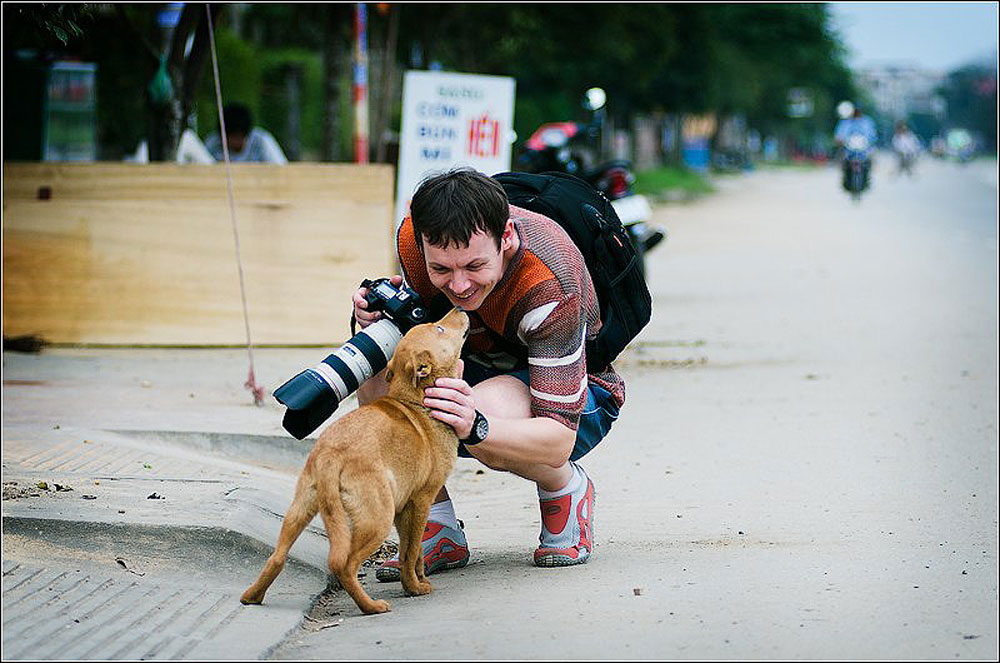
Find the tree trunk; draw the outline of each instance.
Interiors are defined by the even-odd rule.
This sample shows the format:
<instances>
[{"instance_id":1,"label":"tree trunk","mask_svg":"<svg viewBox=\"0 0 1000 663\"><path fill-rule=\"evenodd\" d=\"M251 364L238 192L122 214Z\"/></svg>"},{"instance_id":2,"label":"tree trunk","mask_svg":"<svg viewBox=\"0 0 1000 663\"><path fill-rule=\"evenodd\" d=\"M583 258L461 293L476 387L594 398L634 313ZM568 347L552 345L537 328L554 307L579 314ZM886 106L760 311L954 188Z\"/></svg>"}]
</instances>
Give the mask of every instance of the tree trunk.
<instances>
[{"instance_id":1,"label":"tree trunk","mask_svg":"<svg viewBox=\"0 0 1000 663\"><path fill-rule=\"evenodd\" d=\"M392 111L395 99L393 82L395 77L396 52L398 39L399 9L389 4L389 21L387 41L383 61L380 100L375 128L376 152L375 162L380 163L385 162L387 150L387 134Z\"/></svg>"},{"instance_id":2,"label":"tree trunk","mask_svg":"<svg viewBox=\"0 0 1000 663\"><path fill-rule=\"evenodd\" d=\"M207 22L206 5L202 3L191 3L184 6L176 26L169 35L157 33L151 42L147 42L147 48L154 57L158 57L155 48L150 48L150 44L164 43L162 57L166 58L166 72L170 82L170 89L160 86L155 94L147 85L146 93L147 141L149 161L175 161L181 134L187 126L194 104L194 99L211 47ZM212 13L213 25L221 10L221 4L208 5ZM189 52L186 48L192 31L195 35ZM123 19L128 20L124 11L120 10L119 14Z\"/></svg>"},{"instance_id":3,"label":"tree trunk","mask_svg":"<svg viewBox=\"0 0 1000 663\"><path fill-rule=\"evenodd\" d=\"M301 92L303 72L300 66L292 64L285 67L285 89L288 108L286 131L286 151L289 161L299 161L301 150L300 130L301 126Z\"/></svg>"},{"instance_id":4,"label":"tree trunk","mask_svg":"<svg viewBox=\"0 0 1000 663\"><path fill-rule=\"evenodd\" d=\"M321 152L321 161L341 161L340 136L341 132L340 111L340 76L344 53L340 38L342 29L340 12L329 11L326 16L323 54L324 58L324 103L325 109L323 115L323 142Z\"/></svg>"},{"instance_id":5,"label":"tree trunk","mask_svg":"<svg viewBox=\"0 0 1000 663\"><path fill-rule=\"evenodd\" d=\"M172 99L164 104L153 100L147 94L147 136L148 158L150 162L175 162L181 133L180 124L180 104L176 99Z\"/></svg>"}]
</instances>

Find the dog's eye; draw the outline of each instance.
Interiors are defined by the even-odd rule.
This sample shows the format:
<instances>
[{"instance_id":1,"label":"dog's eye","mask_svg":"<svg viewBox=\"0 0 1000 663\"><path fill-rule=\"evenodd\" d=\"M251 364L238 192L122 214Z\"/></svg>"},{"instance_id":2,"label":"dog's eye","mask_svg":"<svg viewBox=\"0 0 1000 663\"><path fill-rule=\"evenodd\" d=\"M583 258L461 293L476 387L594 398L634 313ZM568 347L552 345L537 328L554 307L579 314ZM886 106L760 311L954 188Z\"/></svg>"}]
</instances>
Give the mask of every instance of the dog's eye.
<instances>
[{"instance_id":1,"label":"dog's eye","mask_svg":"<svg viewBox=\"0 0 1000 663\"><path fill-rule=\"evenodd\" d=\"M443 327L437 324L436 329L439 333L444 333L444 331L445 331Z\"/></svg>"}]
</instances>

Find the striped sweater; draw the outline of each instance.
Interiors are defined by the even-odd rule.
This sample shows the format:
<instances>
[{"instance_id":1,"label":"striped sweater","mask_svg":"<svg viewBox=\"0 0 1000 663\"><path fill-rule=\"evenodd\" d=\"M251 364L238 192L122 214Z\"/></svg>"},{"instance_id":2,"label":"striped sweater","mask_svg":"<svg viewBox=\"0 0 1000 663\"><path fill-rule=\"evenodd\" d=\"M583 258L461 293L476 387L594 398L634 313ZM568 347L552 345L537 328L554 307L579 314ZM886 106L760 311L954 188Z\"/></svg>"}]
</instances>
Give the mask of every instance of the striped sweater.
<instances>
[{"instance_id":1,"label":"striped sweater","mask_svg":"<svg viewBox=\"0 0 1000 663\"><path fill-rule=\"evenodd\" d=\"M550 417L575 431L586 400L588 379L606 389L620 408L624 401L624 382L611 366L596 374L587 375L585 340L596 336L601 326L599 304L581 253L558 223L542 215L511 205L509 213L521 243L504 274L476 312L470 312L471 330L462 355L466 361L474 361L505 372L526 366L529 370L531 409L534 416ZM397 231L397 249L405 281L427 302L448 304L446 298L431 283L422 252L415 239L412 222L408 216Z\"/></svg>"}]
</instances>

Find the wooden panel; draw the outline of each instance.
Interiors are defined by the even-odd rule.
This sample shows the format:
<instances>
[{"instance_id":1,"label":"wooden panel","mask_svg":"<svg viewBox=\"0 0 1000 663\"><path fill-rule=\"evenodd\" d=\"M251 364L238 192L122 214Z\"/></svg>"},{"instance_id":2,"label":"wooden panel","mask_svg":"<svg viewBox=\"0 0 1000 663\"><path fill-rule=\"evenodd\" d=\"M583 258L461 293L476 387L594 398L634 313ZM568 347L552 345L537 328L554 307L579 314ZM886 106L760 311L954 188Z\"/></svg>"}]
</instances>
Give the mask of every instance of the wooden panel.
<instances>
[{"instance_id":1,"label":"wooden panel","mask_svg":"<svg viewBox=\"0 0 1000 663\"><path fill-rule=\"evenodd\" d=\"M244 344L246 339L224 165L133 164L3 164L3 333L8 336L34 334L56 343L173 345ZM236 164L232 168L252 340L256 344L335 344L347 338L351 295L362 279L396 273L392 243L393 175L391 166L327 164Z\"/></svg>"}]
</instances>

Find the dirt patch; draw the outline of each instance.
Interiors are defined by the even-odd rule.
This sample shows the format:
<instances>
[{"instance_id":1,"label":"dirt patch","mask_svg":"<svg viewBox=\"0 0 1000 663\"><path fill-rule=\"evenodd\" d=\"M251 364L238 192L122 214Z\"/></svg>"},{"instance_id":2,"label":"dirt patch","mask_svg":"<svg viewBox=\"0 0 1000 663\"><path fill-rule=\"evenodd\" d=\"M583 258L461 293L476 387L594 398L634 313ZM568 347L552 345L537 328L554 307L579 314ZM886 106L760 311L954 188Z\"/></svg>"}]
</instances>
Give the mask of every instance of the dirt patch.
<instances>
[{"instance_id":1,"label":"dirt patch","mask_svg":"<svg viewBox=\"0 0 1000 663\"><path fill-rule=\"evenodd\" d=\"M16 481L3 482L2 491L2 501L30 498L36 498L46 495L53 495L57 493L72 492L73 488L69 485L40 481L36 483L28 484L21 484Z\"/></svg>"}]
</instances>

